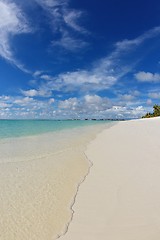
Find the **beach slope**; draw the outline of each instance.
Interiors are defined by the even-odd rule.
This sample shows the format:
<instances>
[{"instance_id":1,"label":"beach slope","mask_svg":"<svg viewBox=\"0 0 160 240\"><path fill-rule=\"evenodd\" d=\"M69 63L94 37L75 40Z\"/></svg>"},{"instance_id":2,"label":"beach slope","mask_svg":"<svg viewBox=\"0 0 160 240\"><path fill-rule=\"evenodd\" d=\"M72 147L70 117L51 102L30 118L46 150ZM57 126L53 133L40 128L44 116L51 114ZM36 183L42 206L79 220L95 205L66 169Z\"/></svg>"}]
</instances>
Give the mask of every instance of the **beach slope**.
<instances>
[{"instance_id":1,"label":"beach slope","mask_svg":"<svg viewBox=\"0 0 160 240\"><path fill-rule=\"evenodd\" d=\"M86 152L88 159L92 161L93 165L87 178L80 188L74 207L74 216L67 233L60 239L65 240L107 240L160 240L160 118L136 120L121 122L109 129L104 130L95 140L90 143Z\"/></svg>"}]
</instances>

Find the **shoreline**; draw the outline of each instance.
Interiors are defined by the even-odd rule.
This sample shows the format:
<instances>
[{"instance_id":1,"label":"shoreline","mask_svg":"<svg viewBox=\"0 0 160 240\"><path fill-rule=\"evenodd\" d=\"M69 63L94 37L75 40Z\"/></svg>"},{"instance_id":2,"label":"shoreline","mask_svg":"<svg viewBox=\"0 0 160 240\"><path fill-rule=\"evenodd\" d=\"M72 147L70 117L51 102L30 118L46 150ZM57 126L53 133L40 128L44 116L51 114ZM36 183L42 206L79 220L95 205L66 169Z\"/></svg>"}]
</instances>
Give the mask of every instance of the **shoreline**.
<instances>
[{"instance_id":1,"label":"shoreline","mask_svg":"<svg viewBox=\"0 0 160 240\"><path fill-rule=\"evenodd\" d=\"M152 119L144 119L121 122L109 129L103 130L88 146L86 153L87 157L93 164L92 168L85 181L80 188L73 207L74 211L74 215L69 227L68 232L60 239L65 240L75 239L80 240L82 239L87 240L107 239L114 240L120 239L127 240L137 239L142 240L159 239L158 230L160 223L157 218L160 218L160 212L159 208L160 196L157 183L160 178L160 163L158 162L159 150L158 140L160 135L160 118L154 118ZM155 183L156 188L152 189ZM151 181L149 183L148 177ZM155 167L153 162L156 163Z\"/></svg>"},{"instance_id":2,"label":"shoreline","mask_svg":"<svg viewBox=\"0 0 160 240\"><path fill-rule=\"evenodd\" d=\"M88 170L86 174L81 181L77 184L76 189L77 189L72 201L72 202L69 207L70 211L71 209L72 215L71 213L71 218L66 225L65 229L64 230L55 240L61 238L66 235L69 230L70 224L72 223L74 216L75 212L76 213L74 209L74 204L75 206L77 196L78 196L81 185L84 183L90 173L91 169L93 165L93 164L87 157L84 151L84 156L88 162L89 163Z\"/></svg>"},{"instance_id":3,"label":"shoreline","mask_svg":"<svg viewBox=\"0 0 160 240\"><path fill-rule=\"evenodd\" d=\"M59 132L53 135L49 134L38 136L10 139L1 142L0 147L0 197L0 203L2 207L0 211L2 222L0 222L0 227L2 230L0 234L1 239L19 240L24 239L36 240L37 239L42 240L47 239L47 240L60 238L67 230L70 222L73 216L73 206L76 201L76 197L79 192L79 188L89 173L90 168L90 164L84 153L87 145L90 141L96 137L97 133L104 129L108 125L98 125L94 126L88 126L83 128Z\"/></svg>"}]
</instances>

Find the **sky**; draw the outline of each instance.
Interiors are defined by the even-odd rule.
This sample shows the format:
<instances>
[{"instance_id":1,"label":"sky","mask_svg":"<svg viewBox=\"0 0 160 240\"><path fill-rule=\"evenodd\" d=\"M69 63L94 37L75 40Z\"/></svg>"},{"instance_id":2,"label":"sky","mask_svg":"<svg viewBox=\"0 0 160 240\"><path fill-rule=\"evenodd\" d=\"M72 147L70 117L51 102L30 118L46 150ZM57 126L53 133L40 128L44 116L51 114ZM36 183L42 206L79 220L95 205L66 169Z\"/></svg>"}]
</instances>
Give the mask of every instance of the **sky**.
<instances>
[{"instance_id":1,"label":"sky","mask_svg":"<svg viewBox=\"0 0 160 240\"><path fill-rule=\"evenodd\" d=\"M152 112L153 104L160 104L160 0L122 0L79 0L0 0L0 119L55 119L114 118L118 119L127 118L139 118L147 112Z\"/></svg>"}]
</instances>

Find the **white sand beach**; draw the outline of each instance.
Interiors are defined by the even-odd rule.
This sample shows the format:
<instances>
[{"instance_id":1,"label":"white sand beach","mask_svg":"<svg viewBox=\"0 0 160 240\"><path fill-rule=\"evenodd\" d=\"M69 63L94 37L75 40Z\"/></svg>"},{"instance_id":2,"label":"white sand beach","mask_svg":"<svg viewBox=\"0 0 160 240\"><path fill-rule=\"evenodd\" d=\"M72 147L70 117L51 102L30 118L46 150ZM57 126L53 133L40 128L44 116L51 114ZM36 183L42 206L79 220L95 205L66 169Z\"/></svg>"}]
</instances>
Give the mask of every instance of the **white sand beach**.
<instances>
[{"instance_id":1,"label":"white sand beach","mask_svg":"<svg viewBox=\"0 0 160 240\"><path fill-rule=\"evenodd\" d=\"M63 240L149 240L160 240L160 118L159 118L137 120L121 122L111 128L104 130L95 140L90 143L86 152L87 157L92 161L93 165L87 178L80 188L75 203L73 207L74 211L74 215L69 227L68 232L60 238Z\"/></svg>"},{"instance_id":2,"label":"white sand beach","mask_svg":"<svg viewBox=\"0 0 160 240\"><path fill-rule=\"evenodd\" d=\"M153 118L151 119L145 119L120 122L104 130L104 126L93 126L72 130L72 134L68 130L57 133L14 139L2 140L0 144L0 240L51 240L59 238L63 240L154 240L159 240L160 236L160 153L160 118Z\"/></svg>"}]
</instances>

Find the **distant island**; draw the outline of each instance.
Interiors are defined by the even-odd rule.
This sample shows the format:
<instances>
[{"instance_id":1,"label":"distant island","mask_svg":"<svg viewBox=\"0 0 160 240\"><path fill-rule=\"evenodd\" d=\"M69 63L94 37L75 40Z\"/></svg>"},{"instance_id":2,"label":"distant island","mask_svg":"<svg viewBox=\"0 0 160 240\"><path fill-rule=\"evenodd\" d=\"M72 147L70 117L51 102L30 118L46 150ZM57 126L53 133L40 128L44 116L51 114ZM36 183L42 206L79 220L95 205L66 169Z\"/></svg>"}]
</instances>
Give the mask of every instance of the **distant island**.
<instances>
[{"instance_id":1,"label":"distant island","mask_svg":"<svg viewBox=\"0 0 160 240\"><path fill-rule=\"evenodd\" d=\"M143 118L147 118L156 117L160 116L160 105L157 105L157 104L153 106L153 113L147 113L143 116L141 117Z\"/></svg>"}]
</instances>

